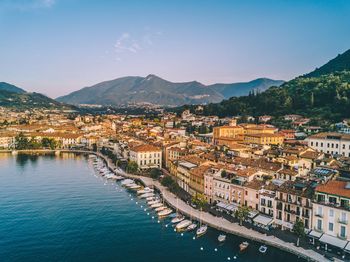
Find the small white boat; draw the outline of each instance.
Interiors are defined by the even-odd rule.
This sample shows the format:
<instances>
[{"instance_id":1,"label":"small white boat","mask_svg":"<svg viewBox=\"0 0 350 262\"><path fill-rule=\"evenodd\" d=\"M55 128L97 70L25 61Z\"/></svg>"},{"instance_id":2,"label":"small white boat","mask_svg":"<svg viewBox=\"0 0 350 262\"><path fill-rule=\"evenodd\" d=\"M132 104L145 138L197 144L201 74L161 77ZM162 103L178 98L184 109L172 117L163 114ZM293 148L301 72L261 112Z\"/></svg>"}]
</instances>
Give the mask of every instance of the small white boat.
<instances>
[{"instance_id":1,"label":"small white boat","mask_svg":"<svg viewBox=\"0 0 350 262\"><path fill-rule=\"evenodd\" d=\"M259 249L259 252L264 254L265 253L266 253L268 248L266 247L268 246L262 245L261 245Z\"/></svg>"},{"instance_id":2,"label":"small white boat","mask_svg":"<svg viewBox=\"0 0 350 262\"><path fill-rule=\"evenodd\" d=\"M158 200L154 200L147 203L149 206L155 205L153 204L162 203Z\"/></svg>"},{"instance_id":3,"label":"small white boat","mask_svg":"<svg viewBox=\"0 0 350 262\"><path fill-rule=\"evenodd\" d=\"M136 184L131 186L130 185L129 189L136 190L141 188L141 186Z\"/></svg>"},{"instance_id":4,"label":"small white boat","mask_svg":"<svg viewBox=\"0 0 350 262\"><path fill-rule=\"evenodd\" d=\"M154 193L153 193L149 192L151 193L146 193L139 196L142 200L143 199L150 197L153 197L154 195Z\"/></svg>"},{"instance_id":5,"label":"small white boat","mask_svg":"<svg viewBox=\"0 0 350 262\"><path fill-rule=\"evenodd\" d=\"M154 190L148 187L143 188L145 189L139 190L137 192L138 195L148 193L154 192Z\"/></svg>"},{"instance_id":6,"label":"small white boat","mask_svg":"<svg viewBox=\"0 0 350 262\"><path fill-rule=\"evenodd\" d=\"M148 202L152 201L157 200L157 198L153 196L154 197L147 197L146 200Z\"/></svg>"},{"instance_id":7,"label":"small white boat","mask_svg":"<svg viewBox=\"0 0 350 262\"><path fill-rule=\"evenodd\" d=\"M207 231L208 227L206 225L202 225L196 232L197 237L204 235Z\"/></svg>"},{"instance_id":8,"label":"small white boat","mask_svg":"<svg viewBox=\"0 0 350 262\"><path fill-rule=\"evenodd\" d=\"M226 235L222 234L221 233L218 237L218 241L221 243L223 243L226 239Z\"/></svg>"},{"instance_id":9,"label":"small white boat","mask_svg":"<svg viewBox=\"0 0 350 262\"><path fill-rule=\"evenodd\" d=\"M181 215L178 215L170 221L172 222L170 223L174 224L178 223L184 220L185 218L185 217Z\"/></svg>"},{"instance_id":10,"label":"small white boat","mask_svg":"<svg viewBox=\"0 0 350 262\"><path fill-rule=\"evenodd\" d=\"M248 248L249 244L247 241L242 242L239 246L240 250L240 252L242 252Z\"/></svg>"},{"instance_id":11,"label":"small white boat","mask_svg":"<svg viewBox=\"0 0 350 262\"><path fill-rule=\"evenodd\" d=\"M186 229L186 231L192 231L196 229L197 228L197 224L195 223L191 223Z\"/></svg>"},{"instance_id":12,"label":"small white boat","mask_svg":"<svg viewBox=\"0 0 350 262\"><path fill-rule=\"evenodd\" d=\"M115 179L116 181L120 181L124 179L124 177L120 176L116 176Z\"/></svg>"},{"instance_id":13,"label":"small white boat","mask_svg":"<svg viewBox=\"0 0 350 262\"><path fill-rule=\"evenodd\" d=\"M170 208L163 210L159 212L158 211L158 216L161 217L167 217L168 216L173 212L172 209L168 209Z\"/></svg>"},{"instance_id":14,"label":"small white boat","mask_svg":"<svg viewBox=\"0 0 350 262\"><path fill-rule=\"evenodd\" d=\"M130 188L138 185L135 183L129 183L131 184L126 184L125 186L126 188Z\"/></svg>"},{"instance_id":15,"label":"small white boat","mask_svg":"<svg viewBox=\"0 0 350 262\"><path fill-rule=\"evenodd\" d=\"M158 208L164 205L161 203L156 203L152 205L149 207L154 208Z\"/></svg>"},{"instance_id":16,"label":"small white boat","mask_svg":"<svg viewBox=\"0 0 350 262\"><path fill-rule=\"evenodd\" d=\"M130 179L124 179L121 183L122 187L123 186L130 184L135 183L134 180Z\"/></svg>"},{"instance_id":17,"label":"small white boat","mask_svg":"<svg viewBox=\"0 0 350 262\"><path fill-rule=\"evenodd\" d=\"M155 208L156 213L157 212L159 212L168 208L165 206L161 206L157 208Z\"/></svg>"},{"instance_id":18,"label":"small white boat","mask_svg":"<svg viewBox=\"0 0 350 262\"><path fill-rule=\"evenodd\" d=\"M181 231L185 230L188 226L192 224L193 223L189 220L184 220L182 221L175 226L177 227L175 227L177 231Z\"/></svg>"}]
</instances>

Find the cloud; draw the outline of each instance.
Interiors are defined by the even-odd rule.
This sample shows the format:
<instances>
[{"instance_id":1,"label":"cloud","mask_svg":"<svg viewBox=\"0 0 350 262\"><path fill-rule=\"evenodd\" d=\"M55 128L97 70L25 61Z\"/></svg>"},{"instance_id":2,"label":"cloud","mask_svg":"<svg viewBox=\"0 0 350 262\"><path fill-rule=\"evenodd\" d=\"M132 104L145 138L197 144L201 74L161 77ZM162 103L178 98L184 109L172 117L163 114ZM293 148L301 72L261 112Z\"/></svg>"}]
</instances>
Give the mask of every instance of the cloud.
<instances>
[{"instance_id":1,"label":"cloud","mask_svg":"<svg viewBox=\"0 0 350 262\"><path fill-rule=\"evenodd\" d=\"M137 38L132 36L129 32L125 32L121 35L119 36L114 45L114 50L117 55L116 60L117 61L122 61L121 55L130 54L136 54L153 46L154 44L154 37L159 36L163 33L161 31L153 32L151 32L149 28L147 28L143 31L145 31L141 36Z\"/></svg>"}]
</instances>

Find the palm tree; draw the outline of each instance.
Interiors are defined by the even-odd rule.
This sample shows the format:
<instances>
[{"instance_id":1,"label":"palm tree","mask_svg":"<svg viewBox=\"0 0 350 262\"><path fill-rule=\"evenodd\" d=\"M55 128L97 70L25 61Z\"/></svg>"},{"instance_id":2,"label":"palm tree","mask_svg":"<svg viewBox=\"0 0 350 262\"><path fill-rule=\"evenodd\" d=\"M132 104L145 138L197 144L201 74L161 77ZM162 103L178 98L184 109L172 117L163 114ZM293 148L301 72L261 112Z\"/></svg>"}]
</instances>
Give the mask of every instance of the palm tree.
<instances>
[{"instance_id":1,"label":"palm tree","mask_svg":"<svg viewBox=\"0 0 350 262\"><path fill-rule=\"evenodd\" d=\"M293 227L293 231L297 236L297 246L299 246L300 238L304 236L305 236L305 229L304 222L300 219L298 217Z\"/></svg>"}]
</instances>

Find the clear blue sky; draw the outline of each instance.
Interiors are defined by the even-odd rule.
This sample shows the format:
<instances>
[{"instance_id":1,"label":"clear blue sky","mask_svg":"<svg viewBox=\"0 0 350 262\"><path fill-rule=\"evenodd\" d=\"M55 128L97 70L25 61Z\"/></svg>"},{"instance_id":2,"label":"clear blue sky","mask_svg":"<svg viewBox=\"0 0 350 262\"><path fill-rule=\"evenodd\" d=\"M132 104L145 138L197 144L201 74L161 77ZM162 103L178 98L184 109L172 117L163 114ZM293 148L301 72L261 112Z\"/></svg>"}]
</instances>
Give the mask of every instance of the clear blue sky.
<instances>
[{"instance_id":1,"label":"clear blue sky","mask_svg":"<svg viewBox=\"0 0 350 262\"><path fill-rule=\"evenodd\" d=\"M350 48L350 1L302 1L295 0L287 1L211 0L166 0L122 0L0 0L0 80L15 84L29 91L39 92L55 97L102 81L130 75L145 76L152 73L171 81L187 81L196 80L204 83L248 81L258 77L267 77L287 80L311 70Z\"/></svg>"}]
</instances>

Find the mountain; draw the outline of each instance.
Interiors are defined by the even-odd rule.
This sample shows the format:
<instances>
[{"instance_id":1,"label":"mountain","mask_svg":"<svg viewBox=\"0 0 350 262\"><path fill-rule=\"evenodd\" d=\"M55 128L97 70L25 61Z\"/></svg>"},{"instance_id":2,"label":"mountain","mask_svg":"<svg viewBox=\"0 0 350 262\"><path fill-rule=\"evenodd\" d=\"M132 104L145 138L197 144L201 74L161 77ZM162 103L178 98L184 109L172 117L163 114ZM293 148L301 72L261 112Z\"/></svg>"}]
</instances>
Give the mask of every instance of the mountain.
<instances>
[{"instance_id":1,"label":"mountain","mask_svg":"<svg viewBox=\"0 0 350 262\"><path fill-rule=\"evenodd\" d=\"M4 82L0 82L0 107L4 107L16 109L21 110L36 108L56 109L60 109L65 110L74 109L74 107L70 105L66 105L56 101L41 94L37 93L30 93L20 88L10 84Z\"/></svg>"},{"instance_id":2,"label":"mountain","mask_svg":"<svg viewBox=\"0 0 350 262\"><path fill-rule=\"evenodd\" d=\"M270 84L277 84L281 82L274 83L274 80L266 79L258 80L247 83L229 84L217 84L206 86L196 81L179 83L170 82L154 75L149 75L146 77L124 77L104 82L88 87L82 89L56 99L58 101L71 104L95 104L120 106L135 103L147 103L170 106L177 106L187 104L203 104L219 102L231 95L236 95L247 94L254 89L265 89Z\"/></svg>"},{"instance_id":3,"label":"mountain","mask_svg":"<svg viewBox=\"0 0 350 262\"><path fill-rule=\"evenodd\" d=\"M7 91L16 93L21 94L25 93L26 91L18 87L8 83L4 82L0 82L0 91Z\"/></svg>"},{"instance_id":4,"label":"mountain","mask_svg":"<svg viewBox=\"0 0 350 262\"><path fill-rule=\"evenodd\" d=\"M224 97L226 99L236 96L242 96L247 95L252 91L257 91L262 92L268 89L269 87L274 86L279 86L285 82L281 80L274 80L266 78L259 78L249 82L245 82L228 84L216 84L209 86L212 88L216 90L221 93Z\"/></svg>"},{"instance_id":5,"label":"mountain","mask_svg":"<svg viewBox=\"0 0 350 262\"><path fill-rule=\"evenodd\" d=\"M223 101L219 103L214 103L204 106L203 113L207 115L215 114L221 116L248 115L257 116L266 114L278 117L287 114L301 114L316 119L316 118L325 120L338 121L344 118L349 118L350 114L350 68L346 68L346 61L348 61L349 51L348 51L319 68L325 73L319 73L322 71L315 71L310 74L301 76L285 83L278 87L271 87L264 92L260 93L251 93L247 96L235 97ZM194 112L196 106L187 106L178 109L179 112L188 107Z\"/></svg>"},{"instance_id":6,"label":"mountain","mask_svg":"<svg viewBox=\"0 0 350 262\"><path fill-rule=\"evenodd\" d=\"M334 72L338 72L346 70L349 71L350 69L350 49L348 50L342 54L338 54L338 56L328 62L324 65L319 68L317 68L313 71L303 76L308 77L318 77L322 75L329 74Z\"/></svg>"}]
</instances>

